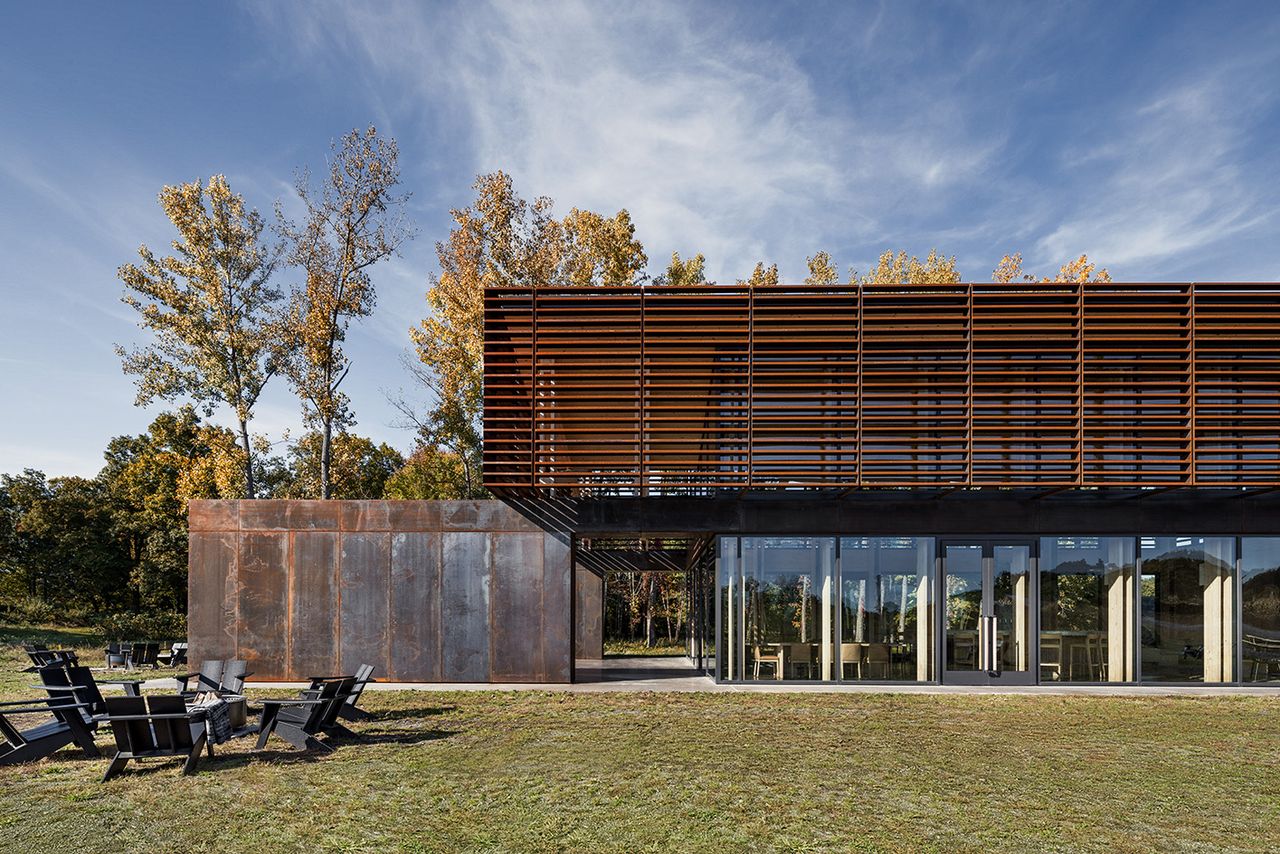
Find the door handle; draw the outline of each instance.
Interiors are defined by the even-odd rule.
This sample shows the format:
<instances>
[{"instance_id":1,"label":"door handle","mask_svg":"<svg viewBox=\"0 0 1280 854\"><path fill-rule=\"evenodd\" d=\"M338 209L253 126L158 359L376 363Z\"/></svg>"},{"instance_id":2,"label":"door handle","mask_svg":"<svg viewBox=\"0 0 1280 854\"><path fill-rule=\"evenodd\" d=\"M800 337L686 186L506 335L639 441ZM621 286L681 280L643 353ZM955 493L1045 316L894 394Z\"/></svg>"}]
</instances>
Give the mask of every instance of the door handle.
<instances>
[{"instance_id":1,"label":"door handle","mask_svg":"<svg viewBox=\"0 0 1280 854\"><path fill-rule=\"evenodd\" d=\"M997 631L996 616L980 616L980 669L989 673L997 673L999 669L999 647Z\"/></svg>"}]
</instances>

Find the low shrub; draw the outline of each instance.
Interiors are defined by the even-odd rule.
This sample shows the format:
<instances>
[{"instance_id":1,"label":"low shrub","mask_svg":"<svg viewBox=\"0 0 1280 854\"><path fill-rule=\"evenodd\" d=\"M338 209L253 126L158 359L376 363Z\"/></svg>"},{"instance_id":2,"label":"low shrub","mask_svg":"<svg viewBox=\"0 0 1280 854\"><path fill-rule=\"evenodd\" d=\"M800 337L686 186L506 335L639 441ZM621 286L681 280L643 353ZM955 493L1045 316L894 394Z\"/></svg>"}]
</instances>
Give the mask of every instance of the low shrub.
<instances>
[{"instance_id":1,"label":"low shrub","mask_svg":"<svg viewBox=\"0 0 1280 854\"><path fill-rule=\"evenodd\" d=\"M88 613L83 608L64 608L36 597L0 597L0 620L10 624L31 625L85 626L91 623Z\"/></svg>"},{"instance_id":2,"label":"low shrub","mask_svg":"<svg viewBox=\"0 0 1280 854\"><path fill-rule=\"evenodd\" d=\"M186 615L174 612L160 612L156 613L120 613L105 615L93 621L109 642L153 640L179 640L186 637Z\"/></svg>"}]
</instances>

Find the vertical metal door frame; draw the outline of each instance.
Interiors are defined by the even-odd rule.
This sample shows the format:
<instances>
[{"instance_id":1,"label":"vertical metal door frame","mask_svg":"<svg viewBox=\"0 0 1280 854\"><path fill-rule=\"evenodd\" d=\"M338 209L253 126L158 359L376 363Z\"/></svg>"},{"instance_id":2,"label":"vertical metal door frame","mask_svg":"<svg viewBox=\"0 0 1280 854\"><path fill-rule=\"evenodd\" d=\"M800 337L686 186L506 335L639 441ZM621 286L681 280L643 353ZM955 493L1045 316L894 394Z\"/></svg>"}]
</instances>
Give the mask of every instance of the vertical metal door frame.
<instances>
[{"instance_id":1,"label":"vertical metal door frame","mask_svg":"<svg viewBox=\"0 0 1280 854\"><path fill-rule=\"evenodd\" d=\"M1039 681L1039 538L1023 536L995 537L968 537L958 536L937 539L937 589L938 681L943 684L976 685L1037 685ZM947 596L947 549L951 546L980 546L982 550L982 611L989 615L994 613L994 549L998 546L1021 546L1028 548L1027 659L1027 671L947 671L946 666L947 601L943 597ZM982 634L980 630L978 643L982 644Z\"/></svg>"}]
</instances>

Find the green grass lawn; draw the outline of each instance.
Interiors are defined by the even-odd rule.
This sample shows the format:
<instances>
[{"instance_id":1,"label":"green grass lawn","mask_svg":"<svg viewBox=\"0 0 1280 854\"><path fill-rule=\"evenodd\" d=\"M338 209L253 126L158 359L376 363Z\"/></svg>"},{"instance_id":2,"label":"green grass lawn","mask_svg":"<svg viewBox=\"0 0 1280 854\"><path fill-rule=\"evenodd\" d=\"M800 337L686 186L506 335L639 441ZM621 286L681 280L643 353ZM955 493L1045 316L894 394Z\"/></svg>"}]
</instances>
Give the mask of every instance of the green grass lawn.
<instances>
[{"instance_id":1,"label":"green grass lawn","mask_svg":"<svg viewBox=\"0 0 1280 854\"><path fill-rule=\"evenodd\" d=\"M361 737L324 756L289 753L278 740L261 756L244 740L225 747L194 778L181 777L176 762L150 762L103 786L98 782L108 760L84 760L68 749L34 766L0 769L0 849L43 852L121 850L143 847L177 851L391 850L606 851L986 850L1140 851L1277 850L1280 846L1280 704L1267 698L1157 698L768 694L570 694L551 692L366 693L365 703L376 719L353 725ZM20 653L7 646L0 654L0 669L20 667Z\"/></svg>"}]
</instances>

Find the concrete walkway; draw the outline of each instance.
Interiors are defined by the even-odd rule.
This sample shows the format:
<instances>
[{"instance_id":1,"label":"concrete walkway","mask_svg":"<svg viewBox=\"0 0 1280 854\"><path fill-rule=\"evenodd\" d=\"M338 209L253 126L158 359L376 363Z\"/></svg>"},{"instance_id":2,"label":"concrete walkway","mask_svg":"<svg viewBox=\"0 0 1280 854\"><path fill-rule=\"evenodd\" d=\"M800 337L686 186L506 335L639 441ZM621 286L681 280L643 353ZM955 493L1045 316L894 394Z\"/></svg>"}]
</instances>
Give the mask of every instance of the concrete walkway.
<instances>
[{"instance_id":1,"label":"concrete walkway","mask_svg":"<svg viewBox=\"0 0 1280 854\"><path fill-rule=\"evenodd\" d=\"M1027 687L983 686L787 683L764 681L750 684L718 685L709 677L699 674L688 659L681 657L619 657L596 661L580 661L576 663L577 681L573 684L522 683L466 683L384 682L370 684L366 690L389 691L404 690L427 691L546 691L580 693L607 692L814 693L881 694L981 694L1115 696L1267 696L1280 699L1280 684L1274 683L1268 687L1124 685L1094 684L1056 684ZM249 688L294 690L309 687L307 682L249 682ZM173 689L173 679L155 679L144 683L144 689Z\"/></svg>"}]
</instances>

